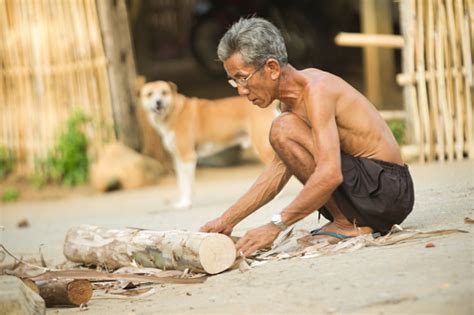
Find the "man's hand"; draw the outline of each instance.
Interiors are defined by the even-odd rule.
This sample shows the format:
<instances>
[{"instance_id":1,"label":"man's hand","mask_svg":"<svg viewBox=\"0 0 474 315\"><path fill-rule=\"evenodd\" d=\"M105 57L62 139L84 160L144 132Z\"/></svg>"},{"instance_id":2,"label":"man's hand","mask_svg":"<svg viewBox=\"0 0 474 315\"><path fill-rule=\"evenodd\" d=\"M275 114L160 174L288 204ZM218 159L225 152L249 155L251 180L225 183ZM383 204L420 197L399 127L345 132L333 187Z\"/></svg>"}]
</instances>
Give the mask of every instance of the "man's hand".
<instances>
[{"instance_id":1,"label":"man's hand","mask_svg":"<svg viewBox=\"0 0 474 315\"><path fill-rule=\"evenodd\" d=\"M232 232L233 228L233 226L229 224L224 220L223 221L222 217L219 217L215 219L211 221L210 221L200 228L199 232L216 233L221 233L229 236Z\"/></svg>"},{"instance_id":2,"label":"man's hand","mask_svg":"<svg viewBox=\"0 0 474 315\"><path fill-rule=\"evenodd\" d=\"M259 249L270 247L279 234L280 233L280 229L272 223L269 223L258 228L248 231L236 244L237 253L239 254L242 253L245 257L249 256Z\"/></svg>"}]
</instances>

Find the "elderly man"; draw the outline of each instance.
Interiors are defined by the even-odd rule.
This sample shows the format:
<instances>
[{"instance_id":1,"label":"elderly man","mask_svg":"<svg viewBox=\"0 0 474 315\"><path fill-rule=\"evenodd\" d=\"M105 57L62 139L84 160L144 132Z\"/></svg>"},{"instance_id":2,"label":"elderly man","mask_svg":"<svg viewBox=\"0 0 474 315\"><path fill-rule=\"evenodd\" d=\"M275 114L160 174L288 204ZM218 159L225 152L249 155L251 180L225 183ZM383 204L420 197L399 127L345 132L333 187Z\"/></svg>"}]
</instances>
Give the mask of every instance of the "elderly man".
<instances>
[{"instance_id":1,"label":"elderly man","mask_svg":"<svg viewBox=\"0 0 474 315\"><path fill-rule=\"evenodd\" d=\"M390 130L375 108L364 96L342 79L327 72L314 68L298 70L288 64L285 44L280 32L273 24L261 18L239 19L221 39L217 52L229 77L229 83L256 105L263 109L277 99L283 103L282 113L274 120L269 137L276 154L272 162L262 173L251 188L239 200L220 216L201 227L201 231L230 234L236 224L274 198L294 174L305 186L293 201L280 212L273 215L269 223L247 232L236 244L237 250L247 256L262 248L270 246L281 231L317 210L331 222L312 232L313 238L321 238L333 243L349 237L375 232L386 232L395 224L401 223L412 210L414 199L413 185L408 168L403 162L395 139Z\"/></svg>"}]
</instances>

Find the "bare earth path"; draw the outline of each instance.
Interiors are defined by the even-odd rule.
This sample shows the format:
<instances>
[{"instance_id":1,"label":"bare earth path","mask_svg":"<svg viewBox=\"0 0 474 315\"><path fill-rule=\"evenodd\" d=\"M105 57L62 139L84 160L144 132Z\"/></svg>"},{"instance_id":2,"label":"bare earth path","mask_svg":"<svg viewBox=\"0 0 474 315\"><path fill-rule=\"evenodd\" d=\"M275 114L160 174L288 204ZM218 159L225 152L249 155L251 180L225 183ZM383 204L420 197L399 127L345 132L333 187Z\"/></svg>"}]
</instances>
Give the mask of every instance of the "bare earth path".
<instances>
[{"instance_id":1,"label":"bare earth path","mask_svg":"<svg viewBox=\"0 0 474 315\"><path fill-rule=\"evenodd\" d=\"M91 299L87 314L270 314L278 313L303 314L474 314L474 225L464 223L464 217L474 218L474 161L464 161L459 163L440 165L412 165L416 194L415 210L401 226L425 231L439 229L460 228L470 232L439 237L379 248L369 247L352 253L306 259L296 258L284 261L272 262L244 273L237 270L210 277L204 284L156 286L156 294L140 299ZM0 241L18 256L37 255L40 244L45 244L43 251L46 258L54 262L63 262L62 247L65 234L69 227L81 224L92 224L115 228L123 228L129 226L163 230L178 228L196 230L208 220L215 217L248 188L260 170L261 165L249 165L225 169L199 169L195 207L189 210L179 211L171 209L168 201L176 194L171 178L160 185L139 190L101 195L81 196L62 200L0 204L0 223L4 228L0 235ZM268 222L270 216L289 202L301 186L293 179L277 199L236 227L233 234L241 235L249 228ZM303 228L316 227L325 223L313 214L297 225ZM65 313L79 313L78 309L48 309L48 314ZM23 218L29 219L30 227L20 229L16 225ZM435 246L431 248L424 248L431 241Z\"/></svg>"}]
</instances>

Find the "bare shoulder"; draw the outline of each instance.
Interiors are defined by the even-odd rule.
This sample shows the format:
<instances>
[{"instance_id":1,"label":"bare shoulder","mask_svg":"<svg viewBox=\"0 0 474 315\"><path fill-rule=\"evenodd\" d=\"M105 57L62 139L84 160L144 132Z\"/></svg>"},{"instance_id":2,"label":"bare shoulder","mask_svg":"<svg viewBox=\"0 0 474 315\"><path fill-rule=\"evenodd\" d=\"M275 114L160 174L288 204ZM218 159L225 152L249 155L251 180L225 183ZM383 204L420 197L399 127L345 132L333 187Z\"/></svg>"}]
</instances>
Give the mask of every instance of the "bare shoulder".
<instances>
[{"instance_id":1,"label":"bare shoulder","mask_svg":"<svg viewBox=\"0 0 474 315\"><path fill-rule=\"evenodd\" d=\"M351 87L350 85L341 78L331 73L314 68L308 68L310 69L301 70L301 74L306 78L307 82L305 89L305 94L311 95L317 94L324 97L336 97L343 92L348 92L347 89Z\"/></svg>"}]
</instances>

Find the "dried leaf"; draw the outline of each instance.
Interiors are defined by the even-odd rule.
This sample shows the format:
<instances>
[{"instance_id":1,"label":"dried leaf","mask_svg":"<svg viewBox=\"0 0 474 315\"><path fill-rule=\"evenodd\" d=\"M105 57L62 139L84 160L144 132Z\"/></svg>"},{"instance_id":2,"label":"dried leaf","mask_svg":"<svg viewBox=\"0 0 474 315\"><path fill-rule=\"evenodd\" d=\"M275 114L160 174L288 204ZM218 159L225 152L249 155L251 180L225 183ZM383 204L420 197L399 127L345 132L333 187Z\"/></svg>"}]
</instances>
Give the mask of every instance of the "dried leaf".
<instances>
[{"instance_id":1,"label":"dried leaf","mask_svg":"<svg viewBox=\"0 0 474 315\"><path fill-rule=\"evenodd\" d=\"M455 233L467 233L467 231L456 229L452 229L429 231L425 232L416 230L405 230L398 225L394 225L389 233L382 237L374 238L372 234L366 234L344 240L336 244L329 244L327 241L315 243L307 242L298 242L296 233L269 251L257 257L258 260L266 260L264 261L286 259L296 257L301 257L306 258L352 252L368 246L386 246L403 242L430 237L448 235ZM256 260L249 265L253 268ZM310 246L302 246L304 244Z\"/></svg>"},{"instance_id":2,"label":"dried leaf","mask_svg":"<svg viewBox=\"0 0 474 315\"><path fill-rule=\"evenodd\" d=\"M239 269L241 273L246 272L250 270L251 270L251 268L249 264L247 263L245 259L240 259L239 265Z\"/></svg>"},{"instance_id":3,"label":"dried leaf","mask_svg":"<svg viewBox=\"0 0 474 315\"><path fill-rule=\"evenodd\" d=\"M163 277L128 274L116 274L91 270L70 269L72 270L49 271L31 278L33 281L57 279L85 279L108 280L128 280L143 283L165 283L182 284L203 283L207 277L187 278Z\"/></svg>"},{"instance_id":4,"label":"dried leaf","mask_svg":"<svg viewBox=\"0 0 474 315\"><path fill-rule=\"evenodd\" d=\"M4 251L0 251L0 263L1 263L5 260L6 256L5 252Z\"/></svg>"},{"instance_id":5,"label":"dried leaf","mask_svg":"<svg viewBox=\"0 0 474 315\"><path fill-rule=\"evenodd\" d=\"M153 288L149 287L148 288L144 288L132 289L119 292L110 292L110 294L121 295L129 297L141 297L148 296L156 292L157 291Z\"/></svg>"},{"instance_id":6,"label":"dried leaf","mask_svg":"<svg viewBox=\"0 0 474 315\"><path fill-rule=\"evenodd\" d=\"M149 275L153 275L159 277L177 277L181 276L184 272L177 270L167 270L165 271L160 269L154 268L136 267L130 266L126 266L128 267L122 267L118 269L113 272L115 274L132 274Z\"/></svg>"}]
</instances>

